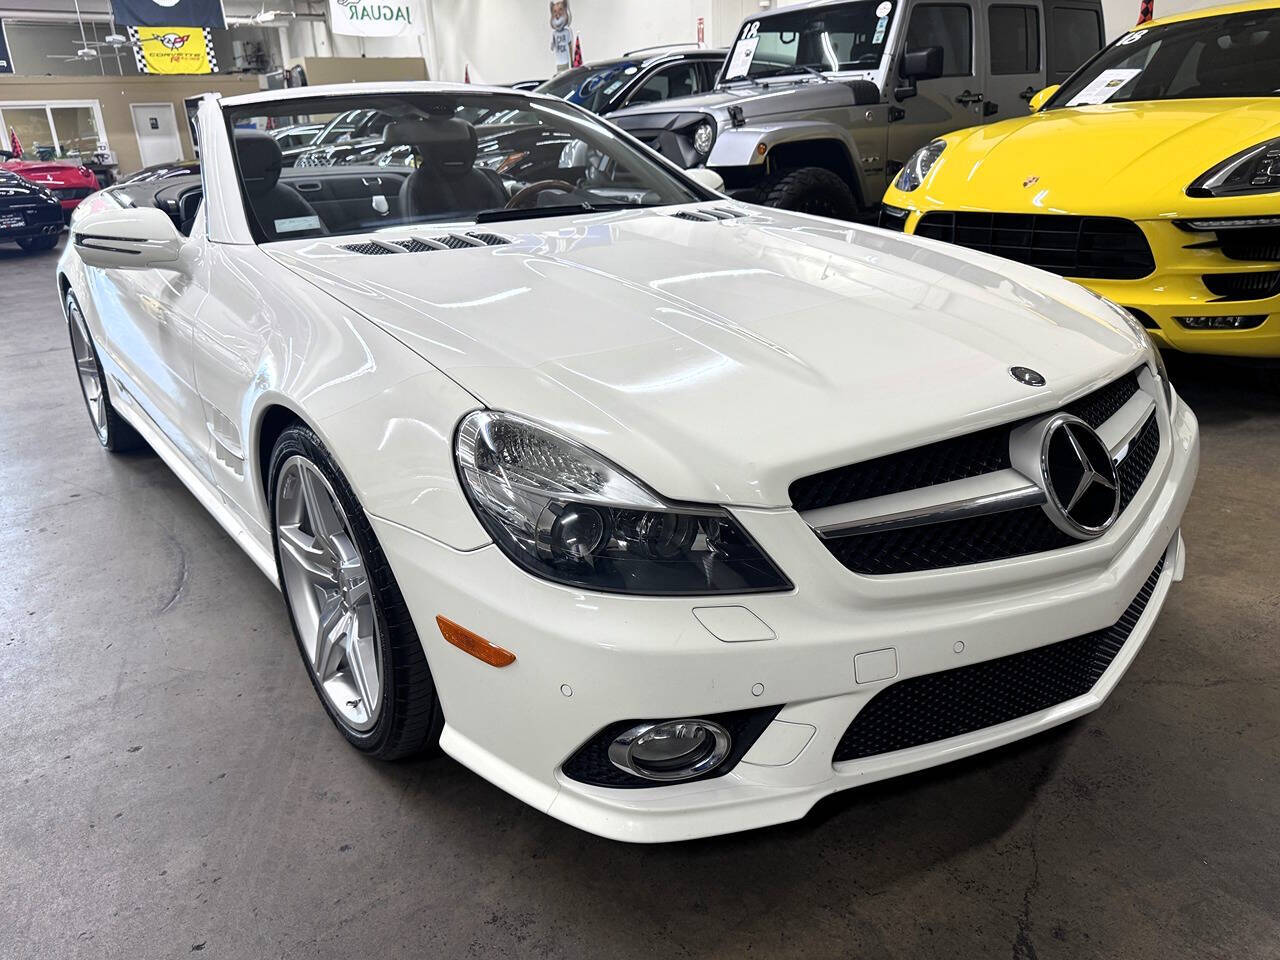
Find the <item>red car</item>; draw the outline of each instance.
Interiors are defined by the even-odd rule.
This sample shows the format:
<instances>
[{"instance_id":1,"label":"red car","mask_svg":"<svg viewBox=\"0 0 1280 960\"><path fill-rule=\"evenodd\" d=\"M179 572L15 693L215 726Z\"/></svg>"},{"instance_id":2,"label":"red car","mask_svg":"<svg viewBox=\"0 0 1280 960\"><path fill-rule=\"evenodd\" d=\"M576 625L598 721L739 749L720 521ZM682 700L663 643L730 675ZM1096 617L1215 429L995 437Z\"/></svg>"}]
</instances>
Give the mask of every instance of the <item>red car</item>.
<instances>
[{"instance_id":1,"label":"red car","mask_svg":"<svg viewBox=\"0 0 1280 960\"><path fill-rule=\"evenodd\" d=\"M72 210L85 198L99 189L99 184L94 174L85 167L66 162L16 159L8 151L0 151L0 168L16 173L26 179L47 189L57 197L63 210L64 221L69 221Z\"/></svg>"}]
</instances>

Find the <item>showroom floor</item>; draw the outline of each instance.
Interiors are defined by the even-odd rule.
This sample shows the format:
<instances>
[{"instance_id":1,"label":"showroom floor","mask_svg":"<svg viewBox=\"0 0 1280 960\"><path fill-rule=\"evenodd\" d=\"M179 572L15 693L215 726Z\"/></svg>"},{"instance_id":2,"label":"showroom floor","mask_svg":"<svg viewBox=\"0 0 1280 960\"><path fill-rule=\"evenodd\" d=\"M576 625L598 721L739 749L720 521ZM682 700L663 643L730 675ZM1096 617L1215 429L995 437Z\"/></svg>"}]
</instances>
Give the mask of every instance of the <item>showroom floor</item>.
<instances>
[{"instance_id":1,"label":"showroom floor","mask_svg":"<svg viewBox=\"0 0 1280 960\"><path fill-rule=\"evenodd\" d=\"M279 596L154 455L111 457L96 446L80 397L52 282L55 254L27 257L0 247L0 542L10 570L0 585L0 703L10 718L0 733L0 957L349 957L749 957L1144 958L1280 958L1280 392L1248 387L1232 368L1200 361L1175 364L1175 381L1202 418L1202 475L1186 521L1189 567L1141 656L1110 702L1085 720L1009 749L825 801L803 822L753 833L659 848L631 847L584 835L525 806L446 758L389 766L366 761L346 747L321 710L294 649Z\"/></svg>"}]
</instances>

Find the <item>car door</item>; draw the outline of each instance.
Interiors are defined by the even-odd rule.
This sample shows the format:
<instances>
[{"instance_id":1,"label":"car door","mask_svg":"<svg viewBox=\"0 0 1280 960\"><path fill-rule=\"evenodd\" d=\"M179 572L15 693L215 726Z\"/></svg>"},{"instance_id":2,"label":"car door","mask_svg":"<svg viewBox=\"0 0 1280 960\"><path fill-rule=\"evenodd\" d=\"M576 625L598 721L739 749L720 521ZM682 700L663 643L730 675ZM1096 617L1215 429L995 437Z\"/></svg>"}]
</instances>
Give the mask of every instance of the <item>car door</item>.
<instances>
[{"instance_id":1,"label":"car door","mask_svg":"<svg viewBox=\"0 0 1280 960\"><path fill-rule=\"evenodd\" d=\"M898 101L890 83L890 103L901 111L889 126L888 151L889 173L899 168L914 151L944 133L982 122L984 72L982 66L983 47L976 26L978 21L976 4L967 0L921 0L911 7L905 39L896 62L901 63L901 52L938 45L943 51L943 75L937 78L918 81L915 95Z\"/></svg>"},{"instance_id":2,"label":"car door","mask_svg":"<svg viewBox=\"0 0 1280 960\"><path fill-rule=\"evenodd\" d=\"M199 395L195 384L193 353L194 323L207 289L207 278L203 276L202 238L188 238L178 262L172 268L143 270L87 269L87 278L99 315L107 351L122 375L121 383L136 405L200 473L209 475L199 438L203 422Z\"/></svg>"},{"instance_id":3,"label":"car door","mask_svg":"<svg viewBox=\"0 0 1280 960\"><path fill-rule=\"evenodd\" d=\"M982 0L983 19L985 23L986 79L984 87L983 116L986 121L993 122L1030 113L1028 103L1033 95L1045 85L1044 25L1039 4L1009 0Z\"/></svg>"}]
</instances>

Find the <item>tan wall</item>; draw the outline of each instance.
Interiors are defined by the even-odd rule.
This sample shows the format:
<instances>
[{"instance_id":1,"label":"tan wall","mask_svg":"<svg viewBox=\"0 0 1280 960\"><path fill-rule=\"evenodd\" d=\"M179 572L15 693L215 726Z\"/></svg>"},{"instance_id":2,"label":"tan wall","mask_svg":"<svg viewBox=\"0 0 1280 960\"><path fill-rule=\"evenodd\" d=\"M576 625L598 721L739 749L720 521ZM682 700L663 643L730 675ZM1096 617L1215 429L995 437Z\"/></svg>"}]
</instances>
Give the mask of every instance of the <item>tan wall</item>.
<instances>
[{"instance_id":1,"label":"tan wall","mask_svg":"<svg viewBox=\"0 0 1280 960\"><path fill-rule=\"evenodd\" d=\"M306 73L308 85L317 85L356 82L420 81L428 79L426 63L421 57L406 58L379 57L375 58L345 57L306 57L294 62L301 63Z\"/></svg>"},{"instance_id":2,"label":"tan wall","mask_svg":"<svg viewBox=\"0 0 1280 960\"><path fill-rule=\"evenodd\" d=\"M185 110L184 98L215 91L226 96L254 92L261 88L257 76L143 77L25 77L0 75L0 101L20 101L42 103L59 100L95 100L99 103L108 143L117 156L120 174L126 174L140 168L141 162L129 104L173 102L185 156L189 159L194 157Z\"/></svg>"}]
</instances>

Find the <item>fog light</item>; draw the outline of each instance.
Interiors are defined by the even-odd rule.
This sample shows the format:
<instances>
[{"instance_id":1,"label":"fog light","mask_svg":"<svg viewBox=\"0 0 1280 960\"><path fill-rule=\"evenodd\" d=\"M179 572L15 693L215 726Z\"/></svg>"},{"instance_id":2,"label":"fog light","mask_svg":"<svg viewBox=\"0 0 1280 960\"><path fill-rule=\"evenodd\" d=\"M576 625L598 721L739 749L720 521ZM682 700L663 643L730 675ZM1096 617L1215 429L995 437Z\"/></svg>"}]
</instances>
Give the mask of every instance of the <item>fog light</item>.
<instances>
[{"instance_id":1,"label":"fog light","mask_svg":"<svg viewBox=\"0 0 1280 960\"><path fill-rule=\"evenodd\" d=\"M698 718L638 724L617 737L609 747L609 759L618 768L646 779L662 781L686 780L711 772L723 762L730 752L732 741L728 732L722 725Z\"/></svg>"},{"instance_id":2,"label":"fog light","mask_svg":"<svg viewBox=\"0 0 1280 960\"><path fill-rule=\"evenodd\" d=\"M1183 316L1175 317L1176 321L1185 328L1195 330L1239 330L1257 328L1266 319L1266 315L1225 315L1221 316Z\"/></svg>"}]
</instances>

